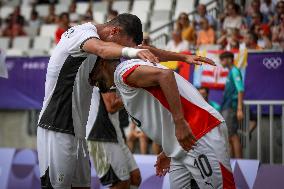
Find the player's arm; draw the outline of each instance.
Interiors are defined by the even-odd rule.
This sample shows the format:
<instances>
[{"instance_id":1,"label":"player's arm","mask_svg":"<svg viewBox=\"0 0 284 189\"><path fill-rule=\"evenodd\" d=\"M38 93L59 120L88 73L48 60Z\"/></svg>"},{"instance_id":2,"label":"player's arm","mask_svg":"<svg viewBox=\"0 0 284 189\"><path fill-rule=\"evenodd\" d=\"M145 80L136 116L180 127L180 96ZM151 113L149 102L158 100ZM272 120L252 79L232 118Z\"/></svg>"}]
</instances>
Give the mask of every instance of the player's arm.
<instances>
[{"instance_id":1,"label":"player's arm","mask_svg":"<svg viewBox=\"0 0 284 189\"><path fill-rule=\"evenodd\" d=\"M145 49L138 49L126 47L120 45L112 42L105 42L99 39L95 38L91 38L84 42L82 46L82 50L88 53L91 53L101 57L104 59L117 59L121 57L132 58L139 58L143 60L148 60L152 62L157 62L159 61L156 56L153 55L149 50Z\"/></svg>"},{"instance_id":2,"label":"player's arm","mask_svg":"<svg viewBox=\"0 0 284 189\"><path fill-rule=\"evenodd\" d=\"M126 81L129 85L141 88L149 87L154 86L159 86L166 98L169 105L170 109L175 125L176 136L180 144L186 151L190 150L196 141L196 140L191 131L187 121L185 120L183 110L177 85L173 71L169 69L162 69L150 66L139 66L127 76Z\"/></svg>"},{"instance_id":3,"label":"player's arm","mask_svg":"<svg viewBox=\"0 0 284 189\"><path fill-rule=\"evenodd\" d=\"M243 110L243 105L244 89L244 85L242 79L241 73L239 71L235 71L234 73L233 71L234 85L235 85L238 92L238 96L237 113L237 117L238 121L242 121L244 117Z\"/></svg>"},{"instance_id":4,"label":"player's arm","mask_svg":"<svg viewBox=\"0 0 284 189\"><path fill-rule=\"evenodd\" d=\"M114 113L118 111L122 108L123 108L123 103L120 97L117 96L115 92L110 92L106 93L102 93L102 97L106 108L107 112L112 113Z\"/></svg>"},{"instance_id":5,"label":"player's arm","mask_svg":"<svg viewBox=\"0 0 284 189\"><path fill-rule=\"evenodd\" d=\"M196 65L204 64L217 65L212 60L205 57L198 56L194 55L190 55L178 53L173 52L164 50L158 49L154 47L148 46L138 46L138 48L151 50L150 51L162 62L165 61L178 61L185 62L191 64L198 64Z\"/></svg>"}]
</instances>

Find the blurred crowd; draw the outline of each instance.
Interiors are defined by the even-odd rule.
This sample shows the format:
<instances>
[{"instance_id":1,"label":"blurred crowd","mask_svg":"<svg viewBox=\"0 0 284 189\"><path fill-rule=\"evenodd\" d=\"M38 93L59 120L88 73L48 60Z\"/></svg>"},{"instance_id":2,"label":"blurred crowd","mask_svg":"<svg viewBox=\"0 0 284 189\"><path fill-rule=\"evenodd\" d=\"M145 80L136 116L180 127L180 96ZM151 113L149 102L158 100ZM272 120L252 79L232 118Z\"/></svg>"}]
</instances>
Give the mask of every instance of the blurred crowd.
<instances>
[{"instance_id":1,"label":"blurred crowd","mask_svg":"<svg viewBox=\"0 0 284 189\"><path fill-rule=\"evenodd\" d=\"M38 34L41 24L57 24L58 28L54 35L55 40L56 44L60 39L61 35L69 28L76 25L88 22L92 22L96 25L96 20L94 19L93 14L91 3L90 3L89 7L84 15L78 14L76 10L77 6L76 1L74 1L69 5L68 12L64 12L58 15L56 13L56 8L55 3L49 3L48 15L45 17L40 17L38 12L37 12L35 7L39 4L37 3L32 3L32 9L30 17L30 20L26 20L22 15L20 6L15 7L14 11L5 19L0 19L0 36L13 38L19 36L25 36L29 34L25 30L26 27L36 28ZM118 15L118 12L114 10L110 10L107 16L107 21ZM41 3L44 1L40 1Z\"/></svg>"},{"instance_id":2,"label":"blurred crowd","mask_svg":"<svg viewBox=\"0 0 284 189\"><path fill-rule=\"evenodd\" d=\"M196 13L191 21L186 13L180 13L179 17L175 24L171 39L167 45L167 50L179 51L183 51L194 47L198 48L202 46L208 46L218 45L220 49L232 50L237 49L284 49L284 0L252 0L248 7L242 7L233 0L226 0L224 11L223 11L215 18L208 13L205 5L199 4L197 8L197 15Z\"/></svg>"}]
</instances>

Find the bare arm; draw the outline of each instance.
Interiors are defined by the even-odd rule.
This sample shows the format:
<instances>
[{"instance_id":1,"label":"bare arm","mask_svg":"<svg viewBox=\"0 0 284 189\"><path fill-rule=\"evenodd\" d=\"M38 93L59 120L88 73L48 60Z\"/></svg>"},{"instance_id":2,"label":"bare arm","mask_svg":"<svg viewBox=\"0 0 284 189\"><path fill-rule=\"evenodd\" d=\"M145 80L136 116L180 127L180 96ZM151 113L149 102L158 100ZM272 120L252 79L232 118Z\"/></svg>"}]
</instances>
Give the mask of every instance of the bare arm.
<instances>
[{"instance_id":1,"label":"bare arm","mask_svg":"<svg viewBox=\"0 0 284 189\"><path fill-rule=\"evenodd\" d=\"M114 113L120 110L123 106L123 104L121 98L117 97L116 93L114 92L110 92L108 93L102 93L102 97L107 110L110 113Z\"/></svg>"},{"instance_id":2,"label":"bare arm","mask_svg":"<svg viewBox=\"0 0 284 189\"><path fill-rule=\"evenodd\" d=\"M161 61L179 61L186 62L192 64L197 64L199 65L204 63L208 64L215 65L214 61L205 57L197 56L193 55L189 55L178 53L173 52L164 50L158 49L154 47L148 46L138 46L138 48L151 50L150 51Z\"/></svg>"},{"instance_id":3,"label":"bare arm","mask_svg":"<svg viewBox=\"0 0 284 189\"><path fill-rule=\"evenodd\" d=\"M164 69L157 68L149 66L139 66L128 76L127 81L131 86L141 87L141 88L153 86L159 86L164 94L169 105L172 116L175 123L176 136L181 146L187 151L191 149L194 144L196 140L192 133L190 128L187 122L184 117L183 110L177 85L174 75L174 73L172 70Z\"/></svg>"},{"instance_id":4,"label":"bare arm","mask_svg":"<svg viewBox=\"0 0 284 189\"><path fill-rule=\"evenodd\" d=\"M111 42L105 42L96 38L92 38L88 40L83 44L82 49L83 50L88 53L91 53L101 57L104 59L117 59L123 56L123 50L125 47L115 43ZM139 58L144 60L148 60L152 62L157 62L158 60L149 50L145 49L135 53L137 54L127 58Z\"/></svg>"},{"instance_id":5,"label":"bare arm","mask_svg":"<svg viewBox=\"0 0 284 189\"><path fill-rule=\"evenodd\" d=\"M238 98L237 113L237 117L238 121L242 121L244 117L243 110L243 98L244 94L243 92L239 92L238 94Z\"/></svg>"}]
</instances>

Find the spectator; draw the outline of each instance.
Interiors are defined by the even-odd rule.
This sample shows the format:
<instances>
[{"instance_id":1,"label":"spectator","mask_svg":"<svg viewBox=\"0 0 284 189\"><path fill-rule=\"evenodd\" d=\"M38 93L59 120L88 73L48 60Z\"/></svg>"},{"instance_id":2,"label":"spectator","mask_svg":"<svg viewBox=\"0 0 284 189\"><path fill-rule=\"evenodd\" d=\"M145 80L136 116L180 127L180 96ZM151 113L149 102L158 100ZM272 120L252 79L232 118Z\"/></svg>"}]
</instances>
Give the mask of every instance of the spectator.
<instances>
[{"instance_id":1,"label":"spectator","mask_svg":"<svg viewBox=\"0 0 284 189\"><path fill-rule=\"evenodd\" d=\"M222 50L223 49L225 48L227 50L239 49L240 40L241 41L243 41L243 38L241 34L240 35L240 30L236 28L232 29L228 29L227 31L223 30L223 32L221 36L217 41L217 44L221 45Z\"/></svg>"},{"instance_id":2,"label":"spectator","mask_svg":"<svg viewBox=\"0 0 284 189\"><path fill-rule=\"evenodd\" d=\"M118 16L118 12L115 10L112 9L108 12L107 21L109 21Z\"/></svg>"},{"instance_id":3,"label":"spectator","mask_svg":"<svg viewBox=\"0 0 284 189\"><path fill-rule=\"evenodd\" d=\"M272 22L271 20L271 25L279 25L281 21L280 20L281 13L282 15L284 12L284 1L282 0L280 2L279 0L277 4L276 5L276 13L273 18Z\"/></svg>"},{"instance_id":4,"label":"spectator","mask_svg":"<svg viewBox=\"0 0 284 189\"><path fill-rule=\"evenodd\" d=\"M210 105L218 111L222 110L221 109L220 105L216 102L214 101L209 100L209 89L204 87L200 87L198 90L201 95L205 100Z\"/></svg>"},{"instance_id":5,"label":"spectator","mask_svg":"<svg viewBox=\"0 0 284 189\"><path fill-rule=\"evenodd\" d=\"M78 13L76 12L77 6L76 1L72 1L72 2L69 7L69 13L70 21L71 23L75 23L79 21L80 17Z\"/></svg>"},{"instance_id":6,"label":"spectator","mask_svg":"<svg viewBox=\"0 0 284 189\"><path fill-rule=\"evenodd\" d=\"M263 0L260 7L260 12L268 17L273 16L275 11L275 6L276 6L274 1L272 0Z\"/></svg>"},{"instance_id":7,"label":"spectator","mask_svg":"<svg viewBox=\"0 0 284 189\"><path fill-rule=\"evenodd\" d=\"M209 26L211 26L213 29L215 26L215 21L213 17L214 16L212 16L207 13L206 6L203 4L199 4L197 8L197 15L194 16L194 21L195 29L198 31L202 28L201 23L202 19L206 18L208 20Z\"/></svg>"},{"instance_id":8,"label":"spectator","mask_svg":"<svg viewBox=\"0 0 284 189\"><path fill-rule=\"evenodd\" d=\"M140 153L143 154L147 154L148 148L148 138L132 121L130 124L130 132L127 137L127 143L129 148L132 153L134 153L135 149L135 144L137 140L139 140L140 148Z\"/></svg>"},{"instance_id":9,"label":"spectator","mask_svg":"<svg viewBox=\"0 0 284 189\"><path fill-rule=\"evenodd\" d=\"M268 49L272 48L272 44L270 39L271 37L270 25L262 23L262 15L259 13L255 13L252 17L252 25L250 29L250 30L258 36L258 39L257 43L260 48L265 49L265 48Z\"/></svg>"},{"instance_id":10,"label":"spectator","mask_svg":"<svg viewBox=\"0 0 284 189\"><path fill-rule=\"evenodd\" d=\"M3 32L3 36L9 37L13 38L19 36L25 36L26 34L26 32L24 30L22 25L18 23L13 23L11 22L7 24L6 28L4 28Z\"/></svg>"},{"instance_id":11,"label":"spectator","mask_svg":"<svg viewBox=\"0 0 284 189\"><path fill-rule=\"evenodd\" d=\"M273 28L272 41L275 43L279 43L280 46L283 51L284 49L284 14L283 12L280 16L280 24L276 26Z\"/></svg>"},{"instance_id":12,"label":"spectator","mask_svg":"<svg viewBox=\"0 0 284 189\"><path fill-rule=\"evenodd\" d=\"M59 26L56 31L55 34L55 42L58 43L60 41L61 37L62 34L69 29L70 25L69 14L67 13L61 13L61 15L59 17Z\"/></svg>"},{"instance_id":13,"label":"spectator","mask_svg":"<svg viewBox=\"0 0 284 189\"><path fill-rule=\"evenodd\" d=\"M258 45L258 37L255 33L251 32L249 32L245 35L244 39L244 43L240 46L242 47L239 48L244 49L244 48L249 49L259 50L263 49L259 46Z\"/></svg>"},{"instance_id":14,"label":"spectator","mask_svg":"<svg viewBox=\"0 0 284 189\"><path fill-rule=\"evenodd\" d=\"M253 15L257 14L261 14L262 16L262 22L264 23L268 23L269 21L268 16L264 14L261 13L260 8L260 0L253 0L251 3L250 11L248 12L246 17L247 25L249 26L253 25L252 24Z\"/></svg>"},{"instance_id":15,"label":"spectator","mask_svg":"<svg viewBox=\"0 0 284 189\"><path fill-rule=\"evenodd\" d=\"M243 19L241 15L239 13L240 9L238 5L234 3L232 3L228 5L228 15L225 19L223 25L223 29L226 30L234 28L236 28L240 29L243 25Z\"/></svg>"},{"instance_id":16,"label":"spectator","mask_svg":"<svg viewBox=\"0 0 284 189\"><path fill-rule=\"evenodd\" d=\"M20 6L16 6L18 7L15 7L14 12L9 16L8 20L11 22L16 23L22 26L25 24L25 18L21 15L21 11Z\"/></svg>"},{"instance_id":17,"label":"spectator","mask_svg":"<svg viewBox=\"0 0 284 189\"><path fill-rule=\"evenodd\" d=\"M28 23L29 26L35 28L39 28L41 24L41 20L39 19L38 12L34 10L32 10L31 15L30 21Z\"/></svg>"},{"instance_id":18,"label":"spectator","mask_svg":"<svg viewBox=\"0 0 284 189\"><path fill-rule=\"evenodd\" d=\"M48 15L45 19L45 23L48 24L55 24L57 22L58 18L58 17L55 13L55 6L54 4L50 4L49 7L49 11Z\"/></svg>"},{"instance_id":19,"label":"spectator","mask_svg":"<svg viewBox=\"0 0 284 189\"><path fill-rule=\"evenodd\" d=\"M198 33L197 40L197 46L210 44L214 44L215 42L215 32L210 26L207 19L206 18L202 18L204 19L201 19L200 23L201 25L201 29Z\"/></svg>"},{"instance_id":20,"label":"spectator","mask_svg":"<svg viewBox=\"0 0 284 189\"><path fill-rule=\"evenodd\" d=\"M177 30L176 30L172 32L172 40L169 41L166 47L166 50L176 52L188 51L189 49L189 45L188 41L182 39L181 31Z\"/></svg>"},{"instance_id":21,"label":"spectator","mask_svg":"<svg viewBox=\"0 0 284 189\"><path fill-rule=\"evenodd\" d=\"M190 25L190 21L187 14L185 13L181 13L179 16L176 24L177 30L180 30L182 34L182 38L185 40L186 40L190 43L195 43L195 38L196 38L195 34L194 27Z\"/></svg>"},{"instance_id":22,"label":"spectator","mask_svg":"<svg viewBox=\"0 0 284 189\"><path fill-rule=\"evenodd\" d=\"M3 33L2 29L3 31L3 27L2 24L3 26L2 22L3 22L1 18L0 19L0 36L4 35L1 33Z\"/></svg>"},{"instance_id":23,"label":"spectator","mask_svg":"<svg viewBox=\"0 0 284 189\"><path fill-rule=\"evenodd\" d=\"M244 116L243 111L243 99L244 89L241 72L238 68L234 66L234 57L233 53L229 52L225 52L220 55L221 65L229 69L229 73L227 78L224 92L223 101L221 107L222 114L225 120L228 127L229 135L229 141L231 145L231 152L233 158L242 158L242 150L239 136L238 135L238 127L240 122L242 122Z\"/></svg>"},{"instance_id":24,"label":"spectator","mask_svg":"<svg viewBox=\"0 0 284 189\"><path fill-rule=\"evenodd\" d=\"M82 23L93 22L93 12L91 7L89 7L86 12L86 13L83 17Z\"/></svg>"}]
</instances>

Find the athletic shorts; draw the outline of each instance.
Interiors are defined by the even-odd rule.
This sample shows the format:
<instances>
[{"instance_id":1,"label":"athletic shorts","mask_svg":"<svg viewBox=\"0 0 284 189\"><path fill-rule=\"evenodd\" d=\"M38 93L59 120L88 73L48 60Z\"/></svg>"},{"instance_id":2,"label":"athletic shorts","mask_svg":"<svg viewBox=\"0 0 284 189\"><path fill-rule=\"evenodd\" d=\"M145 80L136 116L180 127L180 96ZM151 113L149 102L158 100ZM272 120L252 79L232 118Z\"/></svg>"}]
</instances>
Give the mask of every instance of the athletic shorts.
<instances>
[{"instance_id":1,"label":"athletic shorts","mask_svg":"<svg viewBox=\"0 0 284 189\"><path fill-rule=\"evenodd\" d=\"M121 181L125 181L130 179L130 173L136 169L138 169L136 162L132 154L129 149L124 142L117 143L109 142L88 141L89 150L97 175L100 179L102 185L107 186L111 186L116 183Z\"/></svg>"},{"instance_id":2,"label":"athletic shorts","mask_svg":"<svg viewBox=\"0 0 284 189\"><path fill-rule=\"evenodd\" d=\"M171 159L170 174L170 184L172 189L184 189L193 188L192 184L193 178L196 182L196 183L200 189L235 189L235 185L233 175L231 170L229 154L227 128L225 123L221 123L220 125L212 130L200 139L197 141L197 145L192 150L188 152L187 156L177 159L173 158Z\"/></svg>"},{"instance_id":3,"label":"athletic shorts","mask_svg":"<svg viewBox=\"0 0 284 189\"><path fill-rule=\"evenodd\" d=\"M221 110L223 111L221 113L225 120L228 128L229 137L234 136L232 135L237 135L238 133L239 123L237 119L237 115L236 111L230 108L230 109Z\"/></svg>"},{"instance_id":4,"label":"athletic shorts","mask_svg":"<svg viewBox=\"0 0 284 189\"><path fill-rule=\"evenodd\" d=\"M79 139L72 135L53 131L37 127L37 144L38 154L40 173L42 188L51 188L70 189L72 184L73 187L91 187L91 175L89 155L88 156L86 141L85 139Z\"/></svg>"}]
</instances>

